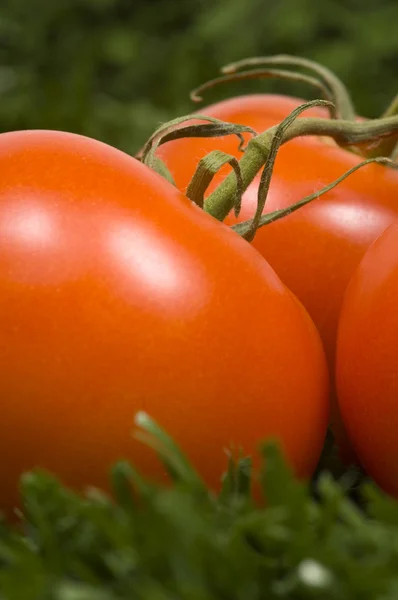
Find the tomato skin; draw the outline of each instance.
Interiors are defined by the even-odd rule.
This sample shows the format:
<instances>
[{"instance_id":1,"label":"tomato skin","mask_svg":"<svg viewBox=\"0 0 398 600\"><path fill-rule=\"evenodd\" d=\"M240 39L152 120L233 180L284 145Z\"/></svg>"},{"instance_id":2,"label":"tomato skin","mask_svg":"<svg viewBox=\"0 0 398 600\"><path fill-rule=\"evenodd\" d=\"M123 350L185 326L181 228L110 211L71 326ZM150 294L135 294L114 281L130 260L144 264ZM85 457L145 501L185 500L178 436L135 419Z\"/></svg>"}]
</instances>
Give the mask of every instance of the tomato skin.
<instances>
[{"instance_id":1,"label":"tomato skin","mask_svg":"<svg viewBox=\"0 0 398 600\"><path fill-rule=\"evenodd\" d=\"M282 280L305 306L321 334L331 373L334 373L334 363L338 317L345 289L353 272L369 246L398 215L398 173L379 165L368 165L348 178L331 191L287 217L260 229L251 243L275 270ZM286 207L332 182L349 169L361 161L359 157L334 145L312 136L293 140L279 150L264 213ZM168 143L161 147L160 154L174 177L177 185L182 190L186 189L199 156L198 141L186 139ZM264 130L276 123L266 104L250 105L243 97L235 101L240 111L225 110L221 103L200 112ZM225 222L230 225L252 218L257 203L258 175L243 196L242 209L237 220L231 211ZM338 415L336 402L332 401L333 420L343 459L349 462L356 462ZM231 137L223 139L222 150L239 157L236 140ZM219 184L229 170L227 166L215 178L209 190Z\"/></svg>"},{"instance_id":2,"label":"tomato skin","mask_svg":"<svg viewBox=\"0 0 398 600\"><path fill-rule=\"evenodd\" d=\"M3 403L0 430L0 454L8 458L0 464L0 505L7 510L16 503L17 476L38 465L55 473L67 484L78 489L91 484L107 489L108 467L121 457L133 460L144 473L158 478L165 475L153 453L131 438L134 414L144 409L176 438L209 484L216 489L226 464L223 450L232 443L251 455L262 438L272 435L280 439L287 456L298 476L309 476L314 469L322 447L328 418L328 375L319 335L305 310L258 253L224 225L204 213L165 180L131 157L102 143L76 135L57 132L34 131L9 133L0 135L0 287L0 395Z\"/></svg>"},{"instance_id":3,"label":"tomato skin","mask_svg":"<svg viewBox=\"0 0 398 600\"><path fill-rule=\"evenodd\" d=\"M336 380L340 407L346 426L363 466L383 489L398 498L397 432L398 428L398 313L397 309L398 287L398 224L396 220L369 248L351 280L346 292L339 321L336 366Z\"/></svg>"}]
</instances>

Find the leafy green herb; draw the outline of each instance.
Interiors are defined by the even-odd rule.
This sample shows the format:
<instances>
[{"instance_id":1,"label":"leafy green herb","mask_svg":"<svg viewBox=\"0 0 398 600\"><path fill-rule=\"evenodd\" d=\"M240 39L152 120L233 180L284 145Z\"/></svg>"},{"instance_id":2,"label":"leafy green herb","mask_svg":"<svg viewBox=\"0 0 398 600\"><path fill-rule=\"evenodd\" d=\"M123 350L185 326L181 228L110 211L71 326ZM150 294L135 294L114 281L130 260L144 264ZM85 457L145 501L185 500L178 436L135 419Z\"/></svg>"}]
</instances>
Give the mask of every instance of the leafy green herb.
<instances>
[{"instance_id":1,"label":"leafy green herb","mask_svg":"<svg viewBox=\"0 0 398 600\"><path fill-rule=\"evenodd\" d=\"M371 485L362 483L359 493L366 506L366 512L350 499L343 483L337 482L325 471L317 475L315 496L308 485L295 480L275 445L269 444L263 448L264 468L260 478L267 506L256 505L250 496L250 461L246 457L234 462L231 456L219 498L207 491L200 478L170 437L146 415L140 414L137 421L143 431L139 435L157 451L175 480L167 487L148 482L128 463L117 463L112 472L114 499L93 488L83 496L66 489L50 474L38 471L25 474L20 482L26 517L20 526L0 524L0 600L7 600L237 600L311 599L334 600L395 600L398 596L398 504Z\"/></svg>"}]
</instances>

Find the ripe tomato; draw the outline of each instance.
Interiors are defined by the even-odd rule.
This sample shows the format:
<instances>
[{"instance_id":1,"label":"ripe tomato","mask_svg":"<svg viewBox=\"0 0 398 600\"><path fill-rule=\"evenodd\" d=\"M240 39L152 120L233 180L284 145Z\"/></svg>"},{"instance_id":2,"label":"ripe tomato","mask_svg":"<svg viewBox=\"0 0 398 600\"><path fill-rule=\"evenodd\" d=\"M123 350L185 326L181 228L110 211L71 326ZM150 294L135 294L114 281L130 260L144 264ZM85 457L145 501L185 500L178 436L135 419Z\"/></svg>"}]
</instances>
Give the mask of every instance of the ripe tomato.
<instances>
[{"instance_id":1,"label":"ripe tomato","mask_svg":"<svg viewBox=\"0 0 398 600\"><path fill-rule=\"evenodd\" d=\"M350 282L345 296L339 321L336 368L336 381L341 412L358 455L369 474L388 492L398 497L397 433L398 429L398 318L397 304L398 292L398 222L396 221L369 248Z\"/></svg>"},{"instance_id":2,"label":"ripe tomato","mask_svg":"<svg viewBox=\"0 0 398 600\"><path fill-rule=\"evenodd\" d=\"M321 334L331 371L334 372L335 345L338 317L344 292L353 272L369 245L398 215L398 172L379 165L368 165L347 179L334 189L312 203L285 218L260 229L252 243L275 270L282 280L302 302L309 312ZM311 136L291 141L280 149L276 162L265 210L267 212L286 207L330 183L360 161L359 157L343 149ZM210 143L194 139L184 139L168 143L160 148L160 155L173 175L180 190L186 189L198 160L208 151ZM258 132L274 125L266 101L253 101L248 97L236 98L229 111L221 103L201 110L201 113L254 127ZM252 218L257 204L258 176L245 193L239 219L231 212L225 222L231 224ZM348 461L354 459L333 402L335 433L339 441L343 457ZM233 137L225 138L219 148L239 158L238 145ZM213 189L229 171L227 166L215 178L209 190ZM211 150L218 144L213 138ZM277 120L287 115L281 114Z\"/></svg>"},{"instance_id":3,"label":"ripe tomato","mask_svg":"<svg viewBox=\"0 0 398 600\"><path fill-rule=\"evenodd\" d=\"M174 436L210 485L216 488L226 463L223 450L231 444L251 454L263 437L276 436L299 477L311 475L321 451L328 417L328 388L326 363L319 336L308 314L263 258L234 232L199 209L170 184L136 160L105 144L80 136L61 132L29 131L0 135L0 333L0 395L2 399L0 434L0 463L1 507L13 506L18 475L38 465L58 474L66 484L79 488L88 484L107 488L107 468L120 457L130 458L147 474L157 476L163 472L152 452L130 438L134 414L144 409Z\"/></svg>"}]
</instances>

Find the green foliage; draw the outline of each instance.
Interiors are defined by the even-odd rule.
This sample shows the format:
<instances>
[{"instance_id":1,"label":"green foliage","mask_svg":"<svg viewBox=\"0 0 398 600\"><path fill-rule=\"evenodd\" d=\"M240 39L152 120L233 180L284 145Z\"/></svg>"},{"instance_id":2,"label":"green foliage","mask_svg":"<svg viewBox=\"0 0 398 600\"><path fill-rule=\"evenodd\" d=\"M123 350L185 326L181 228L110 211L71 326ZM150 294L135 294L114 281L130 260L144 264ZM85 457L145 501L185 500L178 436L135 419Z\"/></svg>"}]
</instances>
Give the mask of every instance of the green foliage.
<instances>
[{"instance_id":1,"label":"green foliage","mask_svg":"<svg viewBox=\"0 0 398 600\"><path fill-rule=\"evenodd\" d=\"M209 600L214 599L243 600L312 599L333 600L394 600L398 591L398 504L371 486L363 489L367 504L367 514L348 499L343 486L322 473L317 480L317 501L304 484L294 479L275 446L269 445L264 448L265 467L261 479L267 500L267 508L253 504L249 493L250 463L246 458L235 464L231 460L221 495L217 498L208 492L195 472L167 434L143 414L139 423L147 431L139 435L158 451L175 481L169 487L160 487L143 479L132 466L120 462L112 472L115 502L97 490L89 490L83 498L61 486L57 480L42 471L23 476L22 489L27 518L20 527L3 525L0 531L0 599L5 600L126 600L133 598L145 600Z\"/></svg>"},{"instance_id":2,"label":"green foliage","mask_svg":"<svg viewBox=\"0 0 398 600\"><path fill-rule=\"evenodd\" d=\"M189 91L205 80L214 77L223 64L253 55L293 53L320 61L334 70L350 88L360 113L370 116L378 115L395 95L398 72L398 38L396 31L398 4L395 0L295 0L217 0L150 0L28 0L15 0L0 4L0 130L28 128L58 128L88 134L134 153L160 123L197 108L188 98ZM312 90L288 83L266 81L230 85L208 94L208 100L213 101L234 93L258 90L279 91L313 97Z\"/></svg>"}]
</instances>

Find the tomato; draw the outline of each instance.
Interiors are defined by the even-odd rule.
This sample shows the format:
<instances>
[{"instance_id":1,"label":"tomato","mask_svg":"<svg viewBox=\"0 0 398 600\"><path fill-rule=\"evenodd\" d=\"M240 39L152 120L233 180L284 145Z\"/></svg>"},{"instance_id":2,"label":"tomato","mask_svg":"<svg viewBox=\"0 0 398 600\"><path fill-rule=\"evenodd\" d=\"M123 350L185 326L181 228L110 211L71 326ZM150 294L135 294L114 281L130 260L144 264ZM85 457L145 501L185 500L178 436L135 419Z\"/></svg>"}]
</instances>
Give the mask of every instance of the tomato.
<instances>
[{"instance_id":1,"label":"tomato","mask_svg":"<svg viewBox=\"0 0 398 600\"><path fill-rule=\"evenodd\" d=\"M369 248L351 280L346 292L339 321L336 368L336 378L340 409L355 448L366 470L386 491L398 497L398 458L397 442L398 420L398 313L397 309L398 287L398 223L396 220Z\"/></svg>"},{"instance_id":2,"label":"tomato","mask_svg":"<svg viewBox=\"0 0 398 600\"><path fill-rule=\"evenodd\" d=\"M216 489L226 464L224 449L232 445L252 455L263 437L277 437L298 476L309 476L315 467L322 447L328 418L328 374L321 340L309 315L257 251L224 225L206 214L171 185L140 162L105 144L75 134L31 130L0 135L0 394L2 399L0 433L0 506L8 508L16 503L16 484L19 473L39 466L57 474L64 483L78 489L90 484L107 489L107 468L121 456L132 460L147 476L164 477L154 453L130 438L136 411L145 410L173 435L210 486Z\"/></svg>"},{"instance_id":3,"label":"tomato","mask_svg":"<svg viewBox=\"0 0 398 600\"><path fill-rule=\"evenodd\" d=\"M304 305L313 319L322 337L331 372L334 372L334 360L338 317L345 289L353 272L370 244L398 216L398 172L375 164L365 167L351 176L331 191L310 204L285 218L260 229L252 243ZM359 156L312 136L291 141L280 149L276 162L265 212L283 208L320 189L360 162ZM209 143L185 138L161 146L160 154L174 177L177 185L182 190L186 189L198 159L208 150ZM274 124L270 115L267 103L255 102L248 97L235 98L235 110L226 110L222 103L201 111L202 113L254 127L258 132ZM258 176L243 196L242 209L237 220L231 212L226 221L229 225L252 218L257 204ZM348 461L355 460L340 421L335 401L333 403L335 433L339 441L343 458ZM238 145L233 137L224 138L221 149L239 158ZM212 183L211 190L219 183L228 171L226 166Z\"/></svg>"}]
</instances>

